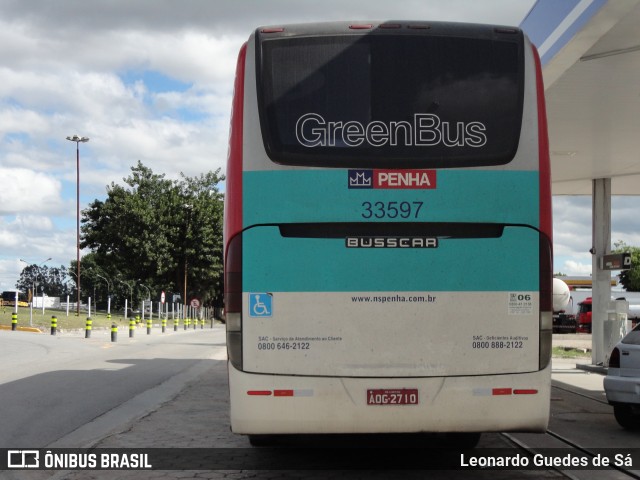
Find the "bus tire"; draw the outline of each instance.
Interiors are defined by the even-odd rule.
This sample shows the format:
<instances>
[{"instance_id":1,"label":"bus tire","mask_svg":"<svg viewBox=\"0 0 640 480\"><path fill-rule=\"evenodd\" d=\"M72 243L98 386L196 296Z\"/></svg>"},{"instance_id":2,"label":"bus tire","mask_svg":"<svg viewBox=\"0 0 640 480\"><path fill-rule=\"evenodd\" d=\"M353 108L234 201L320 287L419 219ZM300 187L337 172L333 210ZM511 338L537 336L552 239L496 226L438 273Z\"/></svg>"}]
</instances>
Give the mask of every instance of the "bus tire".
<instances>
[{"instance_id":1,"label":"bus tire","mask_svg":"<svg viewBox=\"0 0 640 480\"><path fill-rule=\"evenodd\" d=\"M256 447L267 447L273 445L274 439L273 435L266 435L249 435L249 442L251 446Z\"/></svg>"},{"instance_id":2,"label":"bus tire","mask_svg":"<svg viewBox=\"0 0 640 480\"><path fill-rule=\"evenodd\" d=\"M452 448L459 449L471 449L475 448L478 444L481 437L481 433L477 432L468 432L464 433L452 433L448 434L448 443Z\"/></svg>"}]
</instances>

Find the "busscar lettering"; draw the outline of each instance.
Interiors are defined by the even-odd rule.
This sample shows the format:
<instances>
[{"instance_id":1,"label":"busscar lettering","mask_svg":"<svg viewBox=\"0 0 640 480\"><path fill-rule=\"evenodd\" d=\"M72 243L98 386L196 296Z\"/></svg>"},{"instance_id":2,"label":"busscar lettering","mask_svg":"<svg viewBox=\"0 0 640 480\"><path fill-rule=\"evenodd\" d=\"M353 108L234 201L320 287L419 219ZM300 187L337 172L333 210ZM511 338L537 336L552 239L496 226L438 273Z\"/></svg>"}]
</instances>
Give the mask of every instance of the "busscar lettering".
<instances>
[{"instance_id":1,"label":"busscar lettering","mask_svg":"<svg viewBox=\"0 0 640 480\"><path fill-rule=\"evenodd\" d=\"M386 123L382 121L372 121L366 124L356 121L327 121L322 115L315 113L308 113L301 116L296 123L296 137L301 146L310 148L321 147L354 147L367 146L371 147L394 146L414 146L423 147L444 146L449 148L460 147L482 147L487 143L486 126L481 122L477 121L467 122L449 122L441 120L439 116L431 113L415 113L413 123L405 121L393 121Z\"/></svg>"},{"instance_id":2,"label":"busscar lettering","mask_svg":"<svg viewBox=\"0 0 640 480\"><path fill-rule=\"evenodd\" d=\"M347 248L438 248L438 239L429 237L347 237L345 241Z\"/></svg>"}]
</instances>

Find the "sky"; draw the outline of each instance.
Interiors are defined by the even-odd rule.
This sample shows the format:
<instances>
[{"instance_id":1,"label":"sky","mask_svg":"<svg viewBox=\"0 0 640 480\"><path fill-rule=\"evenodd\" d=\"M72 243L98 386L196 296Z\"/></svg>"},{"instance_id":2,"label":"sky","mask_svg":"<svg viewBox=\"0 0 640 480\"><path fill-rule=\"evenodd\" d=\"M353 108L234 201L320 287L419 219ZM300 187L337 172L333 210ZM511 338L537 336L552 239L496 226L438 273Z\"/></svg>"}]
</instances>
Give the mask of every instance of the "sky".
<instances>
[{"instance_id":1,"label":"sky","mask_svg":"<svg viewBox=\"0 0 640 480\"><path fill-rule=\"evenodd\" d=\"M91 140L80 144L80 206L83 210L93 199L105 200L107 184L121 184L138 160L155 172L177 179L181 171L190 176L221 168L224 174L235 61L241 45L258 25L339 20L385 20L420 19L518 25L533 6L534 0L312 0L93 0L0 0L0 227L0 290L13 289L22 269L28 265L67 266L76 256L76 144L66 140L66 136L86 136ZM558 197L554 199L554 226L556 262L553 270L576 275L589 275L591 268L591 197ZM640 245L640 225L636 214L638 202L632 198L613 198L613 240L622 239L632 245Z\"/></svg>"}]
</instances>

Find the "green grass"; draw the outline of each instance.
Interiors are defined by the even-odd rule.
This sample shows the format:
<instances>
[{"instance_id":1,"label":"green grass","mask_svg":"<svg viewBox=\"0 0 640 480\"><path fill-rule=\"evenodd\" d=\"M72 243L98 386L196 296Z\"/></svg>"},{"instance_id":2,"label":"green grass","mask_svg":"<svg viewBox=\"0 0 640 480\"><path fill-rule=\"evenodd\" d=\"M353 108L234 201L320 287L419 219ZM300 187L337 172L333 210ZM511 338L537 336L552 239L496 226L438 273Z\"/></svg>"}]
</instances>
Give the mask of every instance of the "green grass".
<instances>
[{"instance_id":1,"label":"green grass","mask_svg":"<svg viewBox=\"0 0 640 480\"><path fill-rule=\"evenodd\" d=\"M65 310L61 310L45 309L45 315L42 314L42 309L33 309L32 325L30 322L30 312L29 308L18 308L18 327L24 327L33 326L45 330L49 330L51 326L51 318L54 314L57 318L57 329L84 329L86 325L87 312L81 312L79 318L74 311L70 311L68 318ZM91 318L92 322L92 328L101 327L111 327L112 322L119 326L128 326L129 318L125 324L123 313L113 313L109 321L106 312L100 312L92 312ZM12 314L14 311L14 307L0 307L0 325L11 326ZM159 320L155 314L153 320L155 324ZM170 317L168 323L172 321Z\"/></svg>"},{"instance_id":2,"label":"green grass","mask_svg":"<svg viewBox=\"0 0 640 480\"><path fill-rule=\"evenodd\" d=\"M591 352L584 352L583 350L570 348L569 350L564 347L553 347L552 352L552 356L558 358L570 358L568 359L577 358L591 358Z\"/></svg>"}]
</instances>

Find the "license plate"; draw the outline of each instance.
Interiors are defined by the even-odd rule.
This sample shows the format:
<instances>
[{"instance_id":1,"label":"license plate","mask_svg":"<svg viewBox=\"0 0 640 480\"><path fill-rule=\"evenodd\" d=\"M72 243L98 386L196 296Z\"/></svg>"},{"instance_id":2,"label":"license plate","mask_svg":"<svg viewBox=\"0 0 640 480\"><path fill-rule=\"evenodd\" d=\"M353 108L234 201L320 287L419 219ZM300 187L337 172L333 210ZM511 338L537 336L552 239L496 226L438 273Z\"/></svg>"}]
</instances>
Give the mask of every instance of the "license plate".
<instances>
[{"instance_id":1,"label":"license plate","mask_svg":"<svg viewBox=\"0 0 640 480\"><path fill-rule=\"evenodd\" d=\"M418 404L418 389L367 389L367 405L414 405Z\"/></svg>"}]
</instances>

